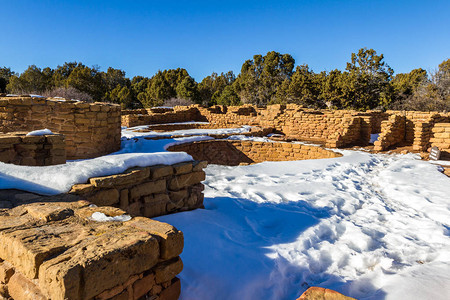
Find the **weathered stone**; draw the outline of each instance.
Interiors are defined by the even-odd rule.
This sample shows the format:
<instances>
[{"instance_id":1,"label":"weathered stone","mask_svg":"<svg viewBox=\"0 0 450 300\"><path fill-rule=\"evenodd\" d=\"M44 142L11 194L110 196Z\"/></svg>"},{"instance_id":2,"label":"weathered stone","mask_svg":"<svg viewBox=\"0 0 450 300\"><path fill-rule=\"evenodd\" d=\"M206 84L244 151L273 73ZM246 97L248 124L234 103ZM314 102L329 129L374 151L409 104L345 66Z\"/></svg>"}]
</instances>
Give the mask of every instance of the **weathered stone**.
<instances>
[{"instance_id":1,"label":"weathered stone","mask_svg":"<svg viewBox=\"0 0 450 300\"><path fill-rule=\"evenodd\" d=\"M300 300L355 300L354 298L348 297L333 290L323 288L319 287L310 287L297 299Z\"/></svg>"},{"instance_id":2,"label":"weathered stone","mask_svg":"<svg viewBox=\"0 0 450 300\"><path fill-rule=\"evenodd\" d=\"M158 165L150 167L151 173L151 178L154 179L159 179L168 176L172 175L174 171L172 166L164 165Z\"/></svg>"},{"instance_id":3,"label":"weathered stone","mask_svg":"<svg viewBox=\"0 0 450 300\"><path fill-rule=\"evenodd\" d=\"M153 287L155 284L155 276L154 274L150 274L138 280L133 284L133 287L134 299L138 299L142 297L148 293ZM170 278L171 279L174 277Z\"/></svg>"},{"instance_id":4,"label":"weathered stone","mask_svg":"<svg viewBox=\"0 0 450 300\"><path fill-rule=\"evenodd\" d=\"M145 218L140 217L136 217L129 221L124 223L124 225L135 227L135 228L149 232L155 236L158 240L160 244L160 257L163 259L170 259L176 257L180 255L183 249L184 244L184 240L183 233L172 226L168 224Z\"/></svg>"},{"instance_id":5,"label":"weathered stone","mask_svg":"<svg viewBox=\"0 0 450 300\"><path fill-rule=\"evenodd\" d=\"M174 170L174 174L178 175L185 174L191 172L193 168L192 163L193 162L183 162L181 163L175 164L172 166Z\"/></svg>"},{"instance_id":6,"label":"weathered stone","mask_svg":"<svg viewBox=\"0 0 450 300\"><path fill-rule=\"evenodd\" d=\"M159 300L177 300L179 297L181 293L181 284L179 279L178 278L174 278L176 279L172 280L172 284L161 292L159 296Z\"/></svg>"},{"instance_id":7,"label":"weathered stone","mask_svg":"<svg viewBox=\"0 0 450 300\"><path fill-rule=\"evenodd\" d=\"M164 262L160 264L155 267L155 274L156 282L157 284L171 280L173 278L180 273L183 269L183 264L180 258L179 257L168 261Z\"/></svg>"},{"instance_id":8,"label":"weathered stone","mask_svg":"<svg viewBox=\"0 0 450 300\"><path fill-rule=\"evenodd\" d=\"M167 204L170 200L168 196L165 194L157 194L153 196L148 196L144 198L144 216L149 218L159 216L166 214L166 208Z\"/></svg>"},{"instance_id":9,"label":"weathered stone","mask_svg":"<svg viewBox=\"0 0 450 300\"><path fill-rule=\"evenodd\" d=\"M12 276L8 285L8 292L12 299L17 300L31 300L29 299L38 300L50 300L45 296L44 296L38 287L31 281L20 274L18 272Z\"/></svg>"},{"instance_id":10,"label":"weathered stone","mask_svg":"<svg viewBox=\"0 0 450 300\"><path fill-rule=\"evenodd\" d=\"M92 195L88 197L88 201L89 201L99 206L104 206L113 205L119 203L119 194L118 190L114 189L108 189L106 190L101 190Z\"/></svg>"},{"instance_id":11,"label":"weathered stone","mask_svg":"<svg viewBox=\"0 0 450 300\"><path fill-rule=\"evenodd\" d=\"M193 171L201 171L207 167L208 163L207 161L198 161L194 164Z\"/></svg>"},{"instance_id":12,"label":"weathered stone","mask_svg":"<svg viewBox=\"0 0 450 300\"><path fill-rule=\"evenodd\" d=\"M5 261L1 262L0 263L0 284L7 284L9 280L13 275L15 272L14 268L9 262Z\"/></svg>"},{"instance_id":13,"label":"weathered stone","mask_svg":"<svg viewBox=\"0 0 450 300\"><path fill-rule=\"evenodd\" d=\"M191 185L193 185L205 180L205 174L202 170L201 172L194 172L177 176L171 179L169 185L169 189L173 191L182 189Z\"/></svg>"},{"instance_id":14,"label":"weathered stone","mask_svg":"<svg viewBox=\"0 0 450 300\"><path fill-rule=\"evenodd\" d=\"M166 181L164 180L157 180L159 181L155 181L143 183L135 186L130 189L130 198L133 199L137 199L143 196L151 195L152 194L161 193L166 191Z\"/></svg>"},{"instance_id":15,"label":"weathered stone","mask_svg":"<svg viewBox=\"0 0 450 300\"><path fill-rule=\"evenodd\" d=\"M96 187L107 188L118 186L128 185L132 184L136 184L150 177L150 168L135 168L126 171L125 173L114 175L104 177L100 177L90 178L90 183Z\"/></svg>"}]
</instances>

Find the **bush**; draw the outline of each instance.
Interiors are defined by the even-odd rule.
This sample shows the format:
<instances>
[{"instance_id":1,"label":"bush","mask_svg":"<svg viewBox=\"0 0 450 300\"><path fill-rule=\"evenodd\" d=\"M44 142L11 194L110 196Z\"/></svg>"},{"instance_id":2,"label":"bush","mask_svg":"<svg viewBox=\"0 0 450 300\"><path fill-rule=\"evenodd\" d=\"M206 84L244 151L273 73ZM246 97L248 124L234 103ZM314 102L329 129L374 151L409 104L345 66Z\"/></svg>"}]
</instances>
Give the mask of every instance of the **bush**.
<instances>
[{"instance_id":1,"label":"bush","mask_svg":"<svg viewBox=\"0 0 450 300\"><path fill-rule=\"evenodd\" d=\"M42 96L49 97L61 97L67 99L79 100L89 102L93 102L93 98L88 94L84 92L82 92L75 88L71 87L66 88L64 87L59 87L42 93Z\"/></svg>"}]
</instances>

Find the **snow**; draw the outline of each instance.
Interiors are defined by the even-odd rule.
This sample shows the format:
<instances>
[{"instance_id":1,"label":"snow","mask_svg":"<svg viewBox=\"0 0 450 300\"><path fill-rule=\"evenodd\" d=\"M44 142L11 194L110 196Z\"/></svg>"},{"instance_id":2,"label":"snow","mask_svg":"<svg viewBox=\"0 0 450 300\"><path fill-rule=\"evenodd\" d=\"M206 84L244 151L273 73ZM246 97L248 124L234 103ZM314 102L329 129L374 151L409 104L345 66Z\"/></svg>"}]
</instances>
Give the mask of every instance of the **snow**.
<instances>
[{"instance_id":1,"label":"snow","mask_svg":"<svg viewBox=\"0 0 450 300\"><path fill-rule=\"evenodd\" d=\"M266 162L254 165L233 167L209 165L206 170L204 209L163 216L156 219L176 226L184 233L185 245L182 257L184 269L180 275L182 282L182 299L294 299L310 286L320 286L333 289L358 299L450 299L450 179L438 171L441 167L429 162L420 160L417 154L398 155L374 154L361 151L337 150L345 155L339 158L282 162ZM184 152L166 152L167 147L180 143L213 139L204 134L223 132L235 134L230 140L249 140L274 142L264 137L249 137L238 134L249 131L250 127L226 129L185 130L166 133L150 132L138 133L132 131L146 126L123 129L122 149L113 154L93 159L70 161L63 165L40 167L29 167L0 163L0 189L14 188L48 195L67 192L73 184L86 182L89 178L120 173L131 167L176 163L193 159ZM129 216L109 217L99 213L92 216L95 221L126 221ZM183 137L152 140L147 137L166 137L177 134Z\"/></svg>"},{"instance_id":2,"label":"snow","mask_svg":"<svg viewBox=\"0 0 450 300\"><path fill-rule=\"evenodd\" d=\"M127 215L126 214L112 217L108 216L107 217L104 213L98 212L94 212L90 218L91 220L99 222L112 222L110 221L119 222L123 222L131 220L131 216Z\"/></svg>"},{"instance_id":3,"label":"snow","mask_svg":"<svg viewBox=\"0 0 450 300\"><path fill-rule=\"evenodd\" d=\"M204 135L212 134L216 135L225 134L237 134L249 132L252 126L244 126L237 128L210 129L197 129L179 130L164 132L157 132L153 131L145 132L135 132L138 130L149 129L149 126L137 126L135 127L127 128L122 131L122 137L126 138L145 137L160 137L181 136Z\"/></svg>"},{"instance_id":4,"label":"snow","mask_svg":"<svg viewBox=\"0 0 450 300\"><path fill-rule=\"evenodd\" d=\"M183 152L157 152L155 153L118 153L91 159L84 160L70 161L65 164L41 167L20 166L10 164L0 163L0 189L18 189L37 193L45 195L53 195L68 192L74 184L85 183L90 178L104 176L121 173L130 168L135 167L145 167L158 164L165 164L170 165L181 162L193 160L191 156Z\"/></svg>"},{"instance_id":5,"label":"snow","mask_svg":"<svg viewBox=\"0 0 450 300\"><path fill-rule=\"evenodd\" d=\"M43 130L38 130L32 131L28 133L27 132L27 136L38 136L49 135L53 135L53 132L51 130L47 129L41 129Z\"/></svg>"},{"instance_id":6,"label":"snow","mask_svg":"<svg viewBox=\"0 0 450 300\"><path fill-rule=\"evenodd\" d=\"M181 299L230 299L295 299L309 286L320 286L333 289L359 299L450 299L450 179L437 171L437 167L419 159L417 155L393 155L373 154L356 151L342 151L344 157L329 159L282 162L268 162L247 166L232 167L209 165L206 170L205 209L164 216L156 219L174 225L185 234L185 247L181 256L185 268L180 275L183 287Z\"/></svg>"}]
</instances>

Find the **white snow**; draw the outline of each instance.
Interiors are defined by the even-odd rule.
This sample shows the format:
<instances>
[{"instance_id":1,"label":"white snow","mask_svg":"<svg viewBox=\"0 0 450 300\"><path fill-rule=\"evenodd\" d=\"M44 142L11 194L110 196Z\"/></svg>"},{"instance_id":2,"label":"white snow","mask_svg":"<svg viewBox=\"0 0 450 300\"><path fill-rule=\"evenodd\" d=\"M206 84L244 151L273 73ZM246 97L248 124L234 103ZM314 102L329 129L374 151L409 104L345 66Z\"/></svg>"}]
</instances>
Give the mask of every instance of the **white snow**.
<instances>
[{"instance_id":1,"label":"white snow","mask_svg":"<svg viewBox=\"0 0 450 300\"><path fill-rule=\"evenodd\" d=\"M181 136L204 135L212 134L216 135L225 134L238 134L242 133L249 132L252 126L244 126L237 128L210 129L197 129L179 130L164 132L157 132L153 131L145 132L136 132L136 130L148 129L148 126L137 126L135 127L127 128L122 131L122 137L126 138L143 137L158 137Z\"/></svg>"},{"instance_id":2,"label":"white snow","mask_svg":"<svg viewBox=\"0 0 450 300\"><path fill-rule=\"evenodd\" d=\"M321 286L333 289L359 299L450 299L450 179L438 171L436 166L419 160L417 155L386 155L342 150L344 156L340 158L304 161L270 162L247 166L231 167L211 165L206 169L205 209L159 217L158 220L172 224L185 233L185 247L181 256L185 267L180 276L182 281L182 299L291 299L295 299L309 286Z\"/></svg>"},{"instance_id":3,"label":"white snow","mask_svg":"<svg viewBox=\"0 0 450 300\"><path fill-rule=\"evenodd\" d=\"M165 164L170 165L185 161L191 161L193 157L183 152L158 152L154 153L127 153L113 154L92 159L74 161L70 161L65 164L41 167L18 166L10 164L0 163L0 189L19 189L46 195L51 195L68 192L73 185L79 183L85 183L89 178L109 175L121 173L130 168L135 167L144 167L159 164Z\"/></svg>"},{"instance_id":4,"label":"white snow","mask_svg":"<svg viewBox=\"0 0 450 300\"><path fill-rule=\"evenodd\" d=\"M119 222L123 222L131 220L131 216L125 214L113 217L107 216L103 213L99 212L95 212L91 215L90 219L94 221L101 222L112 222L110 221Z\"/></svg>"},{"instance_id":5,"label":"white snow","mask_svg":"<svg viewBox=\"0 0 450 300\"><path fill-rule=\"evenodd\" d=\"M27 132L27 136L39 136L48 135L52 135L54 134L51 130L47 129L41 129L43 130L38 130L32 131L28 133Z\"/></svg>"},{"instance_id":6,"label":"white snow","mask_svg":"<svg viewBox=\"0 0 450 300\"><path fill-rule=\"evenodd\" d=\"M206 170L205 208L161 217L157 219L173 225L184 232L185 246L181 256L185 267L180 275L182 282L182 299L294 299L310 286L320 286L333 289L358 299L450 299L450 179L438 171L440 167L428 162L419 160L415 154L399 155L372 154L362 151L340 151L345 155L339 158L282 162L268 162L247 166L232 167L209 165ZM95 159L72 161L64 165L41 167L27 167L0 163L0 189L15 188L45 194L55 194L68 191L73 184L86 182L88 178L119 173L131 167L158 164L172 164L193 159L185 153L164 152L170 144L212 139L204 135L215 131L174 131L187 137L153 140L144 137L165 136L157 132L136 133L124 128L121 151ZM271 140L265 138L236 136L229 139ZM92 219L111 221L108 216L97 214Z\"/></svg>"}]
</instances>

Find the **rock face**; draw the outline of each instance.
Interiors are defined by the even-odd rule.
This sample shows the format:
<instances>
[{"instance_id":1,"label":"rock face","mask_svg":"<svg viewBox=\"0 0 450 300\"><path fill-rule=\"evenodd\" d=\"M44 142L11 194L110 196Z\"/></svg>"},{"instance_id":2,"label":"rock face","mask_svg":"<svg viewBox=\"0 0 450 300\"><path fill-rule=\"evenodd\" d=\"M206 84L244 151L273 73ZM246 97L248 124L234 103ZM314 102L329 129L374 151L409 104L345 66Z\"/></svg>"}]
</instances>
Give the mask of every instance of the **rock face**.
<instances>
[{"instance_id":1,"label":"rock face","mask_svg":"<svg viewBox=\"0 0 450 300\"><path fill-rule=\"evenodd\" d=\"M177 299L180 292L180 282L175 276L182 271L183 266L179 256L183 248L183 234L171 225L141 217L137 217L125 222L117 221L99 222L92 219L92 213L99 212L112 217L122 215L126 212L118 208L106 207L91 207L88 201L76 201L74 202L54 202L26 204L10 209L0 210L0 297L11 297L16 300L29 299L138 299L146 295L158 297L162 299Z\"/></svg>"},{"instance_id":2,"label":"rock face","mask_svg":"<svg viewBox=\"0 0 450 300\"><path fill-rule=\"evenodd\" d=\"M202 169L206 167L206 161L191 161L172 165L160 165L142 168L133 168L128 170L121 174L94 178L90 178L89 183L85 184L78 184L73 186L69 194L76 195L93 203L99 206L112 206L119 207L133 216L155 217L181 211L185 211L203 207L203 191L204 187L201 181L205 180L205 173Z\"/></svg>"},{"instance_id":3,"label":"rock face","mask_svg":"<svg viewBox=\"0 0 450 300\"><path fill-rule=\"evenodd\" d=\"M310 287L296 300L356 300L356 299L349 297L348 297L333 290L328 289L319 287Z\"/></svg>"}]
</instances>

